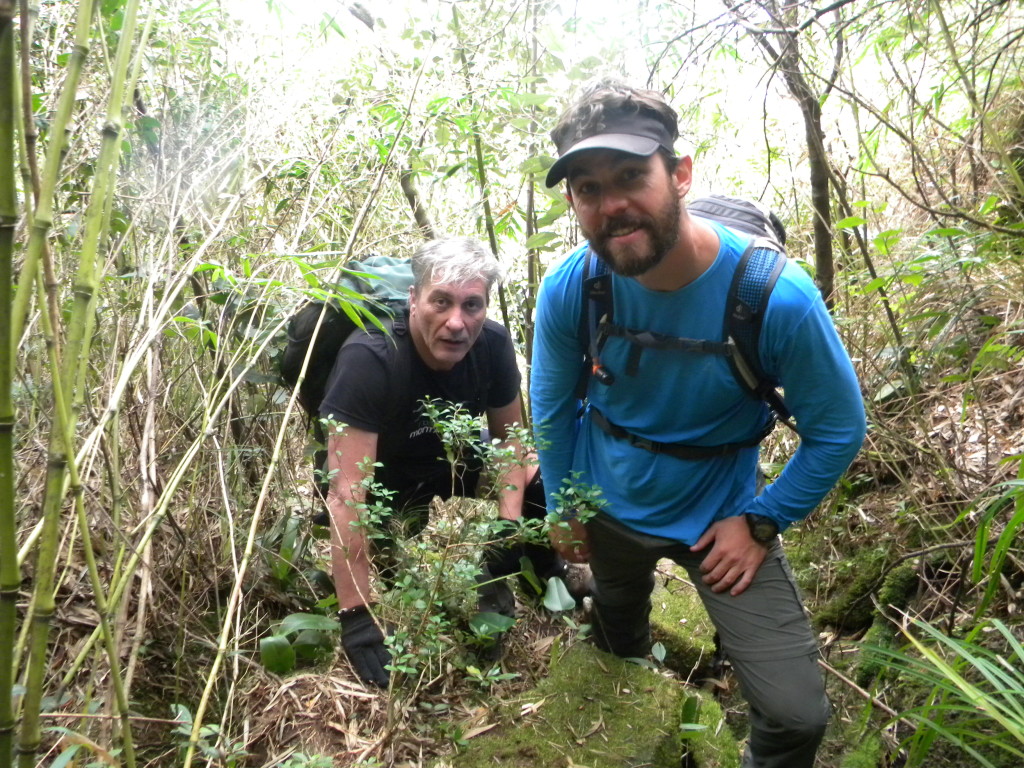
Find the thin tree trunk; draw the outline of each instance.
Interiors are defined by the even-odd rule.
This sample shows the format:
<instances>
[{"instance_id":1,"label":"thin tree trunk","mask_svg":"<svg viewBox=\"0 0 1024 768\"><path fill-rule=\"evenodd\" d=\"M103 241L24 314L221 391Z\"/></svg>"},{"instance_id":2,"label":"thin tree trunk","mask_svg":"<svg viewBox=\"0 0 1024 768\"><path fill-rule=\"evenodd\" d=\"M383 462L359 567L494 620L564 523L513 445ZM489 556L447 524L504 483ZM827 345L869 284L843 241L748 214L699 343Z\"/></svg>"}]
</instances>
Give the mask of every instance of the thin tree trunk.
<instances>
[{"instance_id":1,"label":"thin tree trunk","mask_svg":"<svg viewBox=\"0 0 1024 768\"><path fill-rule=\"evenodd\" d=\"M498 252L498 247L492 212L490 204L484 160L482 141L480 137L480 133L474 119L473 134L472 138L478 183L484 215L485 225L491 250L497 258ZM453 5L452 10L453 26L459 41L458 55L462 68L468 96L472 92L471 86L469 65L465 52L457 8ZM508 328L510 324L510 320L506 297L503 285L498 285L499 305L503 323Z\"/></svg>"},{"instance_id":2,"label":"thin tree trunk","mask_svg":"<svg viewBox=\"0 0 1024 768\"><path fill-rule=\"evenodd\" d=\"M829 161L824 145L824 135L821 123L821 103L831 84L819 95L813 91L802 71L799 47L799 30L785 21L786 17L793 17L796 9L790 5L782 9L772 0L758 4L775 20L777 28L770 33L780 37L779 49L773 45L768 33L751 24L745 19L743 6L733 0L722 1L743 28L752 34L768 60L781 71L790 92L798 102L803 117L810 172L811 199L812 203L816 282L824 300L830 308L833 304L834 278L834 263L832 239L832 222L829 192ZM835 78L842 49L837 47Z\"/></svg>"},{"instance_id":3,"label":"thin tree trunk","mask_svg":"<svg viewBox=\"0 0 1024 768\"><path fill-rule=\"evenodd\" d=\"M429 213L423 205L411 170L403 170L400 174L400 184L406 198L410 205L415 220L425 237L429 240L437 239L436 230L430 217Z\"/></svg>"}]
</instances>

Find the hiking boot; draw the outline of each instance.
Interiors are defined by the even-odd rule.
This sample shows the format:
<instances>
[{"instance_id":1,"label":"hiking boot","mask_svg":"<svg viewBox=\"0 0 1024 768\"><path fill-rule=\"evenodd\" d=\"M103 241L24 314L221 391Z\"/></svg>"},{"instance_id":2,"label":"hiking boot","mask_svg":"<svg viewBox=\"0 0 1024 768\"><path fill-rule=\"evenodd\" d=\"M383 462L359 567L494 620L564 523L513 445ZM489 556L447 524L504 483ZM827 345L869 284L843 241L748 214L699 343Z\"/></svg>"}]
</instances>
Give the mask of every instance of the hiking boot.
<instances>
[{"instance_id":1,"label":"hiking boot","mask_svg":"<svg viewBox=\"0 0 1024 768\"><path fill-rule=\"evenodd\" d=\"M576 601L578 605L582 605L584 598L592 596L593 592L593 586L592 577L589 565L585 564L570 564L566 563L563 578L569 593Z\"/></svg>"}]
</instances>

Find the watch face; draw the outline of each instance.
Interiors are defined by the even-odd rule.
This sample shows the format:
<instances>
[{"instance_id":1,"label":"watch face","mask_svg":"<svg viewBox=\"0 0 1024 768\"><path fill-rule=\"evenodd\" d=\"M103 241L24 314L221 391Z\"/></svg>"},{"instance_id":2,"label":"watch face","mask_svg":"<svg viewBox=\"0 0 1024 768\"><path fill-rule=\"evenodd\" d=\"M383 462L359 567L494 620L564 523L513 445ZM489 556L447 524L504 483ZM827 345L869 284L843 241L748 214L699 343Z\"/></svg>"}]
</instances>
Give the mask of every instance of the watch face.
<instances>
[{"instance_id":1,"label":"watch face","mask_svg":"<svg viewBox=\"0 0 1024 768\"><path fill-rule=\"evenodd\" d=\"M760 543L765 544L771 542L776 536L778 532L778 526L772 519L758 515L748 514L747 519L752 538Z\"/></svg>"}]
</instances>

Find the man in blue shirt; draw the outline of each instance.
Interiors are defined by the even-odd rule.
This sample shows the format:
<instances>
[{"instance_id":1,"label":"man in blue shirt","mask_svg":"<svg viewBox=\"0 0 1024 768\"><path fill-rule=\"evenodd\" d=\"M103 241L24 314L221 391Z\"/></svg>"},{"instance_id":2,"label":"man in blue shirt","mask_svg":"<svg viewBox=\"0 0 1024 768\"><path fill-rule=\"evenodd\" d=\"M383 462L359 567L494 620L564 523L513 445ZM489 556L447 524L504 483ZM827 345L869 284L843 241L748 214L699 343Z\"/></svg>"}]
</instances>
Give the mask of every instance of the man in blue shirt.
<instances>
[{"instance_id":1,"label":"man in blue shirt","mask_svg":"<svg viewBox=\"0 0 1024 768\"><path fill-rule=\"evenodd\" d=\"M531 393L542 475L548 479L548 510L562 514L565 524L552 530L553 545L571 562L589 562L593 574L595 642L623 657L648 653L650 598L656 561L668 557L688 570L716 628L751 708L751 734L743 765L755 768L810 768L830 715L812 634L777 534L809 514L846 469L864 439L865 418L856 376L817 288L799 266L787 262L770 297L759 339L759 359L766 372L781 383L801 437L798 449L775 481L758 494L758 447L749 443L772 419L767 406L747 393L735 380L724 357L667 349L644 349L639 357L627 337L609 337L601 352L601 364L615 376L609 385L591 377L582 419L576 391L586 344L581 338L582 284L586 251L591 247L610 268L615 324L678 338L720 341L730 280L750 238L688 214L683 201L692 184L692 158L676 156L677 117L660 94L605 80L590 87L562 117L552 135L560 156L547 175L548 187L566 180L566 194L588 243L568 254L545 275L538 300ZM584 524L560 503L558 493L571 484L600 490L598 512ZM748 444L710 458L680 458L670 452L647 450L652 445L718 446Z\"/></svg>"}]
</instances>

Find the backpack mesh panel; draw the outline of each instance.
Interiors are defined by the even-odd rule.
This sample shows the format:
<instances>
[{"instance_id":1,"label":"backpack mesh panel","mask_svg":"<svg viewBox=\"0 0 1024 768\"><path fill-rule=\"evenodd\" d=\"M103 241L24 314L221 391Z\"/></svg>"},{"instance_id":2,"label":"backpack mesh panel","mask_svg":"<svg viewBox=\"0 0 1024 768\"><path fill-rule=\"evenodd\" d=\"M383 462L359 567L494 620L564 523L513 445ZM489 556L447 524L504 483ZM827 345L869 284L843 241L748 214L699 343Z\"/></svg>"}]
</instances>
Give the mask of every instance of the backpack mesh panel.
<instances>
[{"instance_id":1,"label":"backpack mesh panel","mask_svg":"<svg viewBox=\"0 0 1024 768\"><path fill-rule=\"evenodd\" d=\"M755 248L751 254L747 272L738 287L737 294L739 299L750 308L755 315L759 314L763 311L763 307L759 306L763 297L763 287L768 281L775 266L777 253L769 248Z\"/></svg>"},{"instance_id":2,"label":"backpack mesh panel","mask_svg":"<svg viewBox=\"0 0 1024 768\"><path fill-rule=\"evenodd\" d=\"M736 289L736 296L743 308L737 307L742 316L749 319L732 324L731 333L737 345L743 353L743 358L759 379L764 377L764 371L760 364L757 345L767 298L770 292L764 290L766 284L770 281L777 262L781 255L769 248L755 247L751 253L746 270Z\"/></svg>"}]
</instances>

